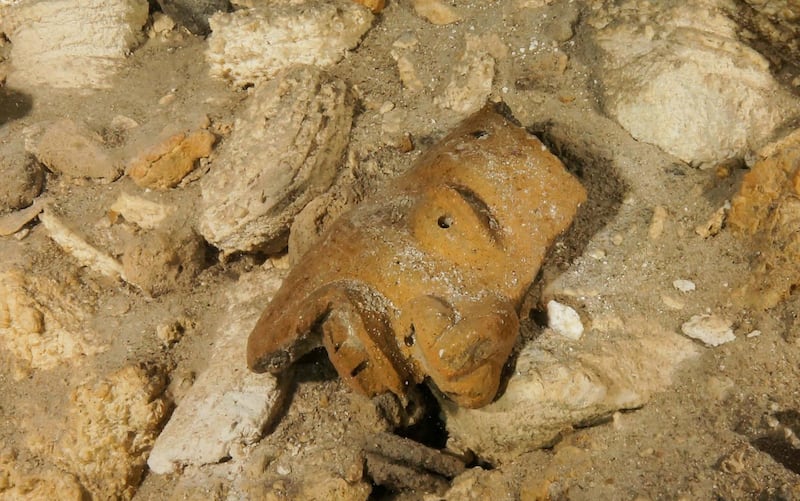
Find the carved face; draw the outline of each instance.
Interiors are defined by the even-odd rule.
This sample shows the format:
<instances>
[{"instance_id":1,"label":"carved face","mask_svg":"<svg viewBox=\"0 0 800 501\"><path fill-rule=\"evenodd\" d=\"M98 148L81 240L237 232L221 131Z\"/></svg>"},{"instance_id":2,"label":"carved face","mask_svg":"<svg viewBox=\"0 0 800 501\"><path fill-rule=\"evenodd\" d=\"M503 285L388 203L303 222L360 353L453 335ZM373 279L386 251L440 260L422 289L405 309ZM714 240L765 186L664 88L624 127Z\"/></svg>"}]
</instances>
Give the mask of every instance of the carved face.
<instances>
[{"instance_id":1,"label":"carved face","mask_svg":"<svg viewBox=\"0 0 800 501\"><path fill-rule=\"evenodd\" d=\"M470 118L419 159L414 166L379 193L336 221L317 246L305 255L261 317L248 342L248 363L253 370L278 372L313 347L323 345L341 377L355 390L370 397L389 391L402 398L410 387L426 380L460 405L477 408L490 402L498 390L501 372L517 337L519 305L552 241L569 226L579 205L586 199L583 187L537 139L487 108Z\"/></svg>"}]
</instances>

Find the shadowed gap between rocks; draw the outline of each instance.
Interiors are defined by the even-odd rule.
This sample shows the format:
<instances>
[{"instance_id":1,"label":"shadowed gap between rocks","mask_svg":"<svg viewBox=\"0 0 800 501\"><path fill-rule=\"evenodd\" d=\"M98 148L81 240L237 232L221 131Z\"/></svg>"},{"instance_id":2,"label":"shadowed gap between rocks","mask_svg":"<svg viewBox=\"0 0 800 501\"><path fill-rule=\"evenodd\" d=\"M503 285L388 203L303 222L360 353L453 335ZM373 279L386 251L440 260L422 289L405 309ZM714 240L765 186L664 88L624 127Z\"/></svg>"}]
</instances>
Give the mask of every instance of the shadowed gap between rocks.
<instances>
[{"instance_id":1,"label":"shadowed gap between rocks","mask_svg":"<svg viewBox=\"0 0 800 501\"><path fill-rule=\"evenodd\" d=\"M33 99L31 95L25 93L15 89L7 87L0 87L0 126L4 125L5 123L19 119L27 115L33 107Z\"/></svg>"}]
</instances>

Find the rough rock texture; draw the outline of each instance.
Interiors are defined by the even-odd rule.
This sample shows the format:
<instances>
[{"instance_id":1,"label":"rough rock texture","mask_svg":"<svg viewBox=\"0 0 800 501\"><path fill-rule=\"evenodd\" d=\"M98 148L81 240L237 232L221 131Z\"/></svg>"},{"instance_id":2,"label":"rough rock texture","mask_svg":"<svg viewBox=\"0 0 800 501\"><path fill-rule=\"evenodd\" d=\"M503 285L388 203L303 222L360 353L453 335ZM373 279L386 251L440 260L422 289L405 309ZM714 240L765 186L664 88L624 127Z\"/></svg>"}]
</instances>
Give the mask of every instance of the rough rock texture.
<instances>
[{"instance_id":1,"label":"rough rock texture","mask_svg":"<svg viewBox=\"0 0 800 501\"><path fill-rule=\"evenodd\" d=\"M449 436L448 446L456 450L471 450L481 457L493 462L506 462L525 452L554 443L562 431L576 425L590 423L621 409L637 408L644 404L652 394L671 385L671 377L680 362L697 354L697 350L691 341L657 326L639 320L616 339L587 341L573 348L554 336L545 335L523 348L517 359L514 373L501 398L482 409L464 409L449 401L442 402Z\"/></svg>"},{"instance_id":2,"label":"rough rock texture","mask_svg":"<svg viewBox=\"0 0 800 501\"><path fill-rule=\"evenodd\" d=\"M732 8L729 0L704 0L700 2L670 4L630 0L610 7L592 21L599 29L595 39L606 55L597 76L602 80L605 110L637 139L654 144L684 161L695 165L708 164L734 157L741 157L751 149L760 146L770 135L797 107L772 77L767 60L753 49L739 41L737 34L739 27L722 9Z\"/></svg>"},{"instance_id":3,"label":"rough rock texture","mask_svg":"<svg viewBox=\"0 0 800 501\"><path fill-rule=\"evenodd\" d=\"M6 140L12 138L4 137L0 141L0 177L3 181L0 185L0 214L29 206L33 203L33 199L41 193L44 182L44 173L41 167L31 155L26 152L22 141Z\"/></svg>"},{"instance_id":4,"label":"rough rock texture","mask_svg":"<svg viewBox=\"0 0 800 501\"><path fill-rule=\"evenodd\" d=\"M210 31L210 27L208 18L216 12L228 12L231 8L231 3L227 0L157 0L163 12L195 34L204 35Z\"/></svg>"},{"instance_id":5,"label":"rough rock texture","mask_svg":"<svg viewBox=\"0 0 800 501\"><path fill-rule=\"evenodd\" d=\"M762 52L779 68L787 64L800 65L800 3L796 0L745 0L741 3L742 9L741 21L744 29L741 35ZM763 44L765 39L769 44Z\"/></svg>"},{"instance_id":6,"label":"rough rock texture","mask_svg":"<svg viewBox=\"0 0 800 501\"><path fill-rule=\"evenodd\" d=\"M350 0L310 0L300 3L260 4L250 9L244 9L229 13L218 13L210 18L212 33L206 55L212 75L228 79L240 87L273 77L281 70L296 64L308 64L323 67L331 66L344 57L345 52L357 46L365 32L370 28L373 17L369 10Z\"/></svg>"},{"instance_id":7,"label":"rough rock texture","mask_svg":"<svg viewBox=\"0 0 800 501\"><path fill-rule=\"evenodd\" d=\"M28 501L46 501L55 499L67 501L84 501L85 497L80 484L73 475L54 469L29 473L19 470L15 453L3 450L0 454L0 501L16 501L24 499Z\"/></svg>"},{"instance_id":8,"label":"rough rock texture","mask_svg":"<svg viewBox=\"0 0 800 501\"><path fill-rule=\"evenodd\" d=\"M274 274L254 272L242 278L230 297L229 308L221 325L208 368L200 375L190 390L181 401L157 440L148 461L151 471L161 474L168 473L187 465L196 466L217 463L228 457L238 461L243 447L259 440L280 394L275 377L254 375L241 363L247 333L258 315L259 305L255 300L274 293L281 282Z\"/></svg>"},{"instance_id":9,"label":"rough rock texture","mask_svg":"<svg viewBox=\"0 0 800 501\"><path fill-rule=\"evenodd\" d=\"M108 88L111 84L111 78L123 62L127 54L138 42L142 28L148 17L148 0L84 0L77 2L70 0L32 0L14 5L7 10L5 19L0 20L4 32L12 42L11 58L14 70L8 77L10 85L24 87L30 85L46 85L59 88Z\"/></svg>"},{"instance_id":10,"label":"rough rock texture","mask_svg":"<svg viewBox=\"0 0 800 501\"><path fill-rule=\"evenodd\" d=\"M180 181L195 168L197 160L209 156L216 139L213 133L203 129L190 132L174 134L141 154L129 163L127 175L133 179L136 184L144 188L168 189L177 186Z\"/></svg>"},{"instance_id":11,"label":"rough rock texture","mask_svg":"<svg viewBox=\"0 0 800 501\"><path fill-rule=\"evenodd\" d=\"M189 228L171 228L141 233L137 238L131 240L125 250L121 259L125 280L137 286L153 297L169 292L182 285L188 285L202 269L205 259L205 247L202 239Z\"/></svg>"},{"instance_id":12,"label":"rough rock texture","mask_svg":"<svg viewBox=\"0 0 800 501\"><path fill-rule=\"evenodd\" d=\"M15 377L23 378L32 370L47 370L63 363L77 363L83 357L96 354L107 349L86 326L90 314L85 305L76 302L65 285L42 276L26 275L21 270L12 269L0 272L0 345L12 355L15 366Z\"/></svg>"},{"instance_id":13,"label":"rough rock texture","mask_svg":"<svg viewBox=\"0 0 800 501\"><path fill-rule=\"evenodd\" d=\"M69 119L64 119L53 123L43 125L40 132L34 128L28 131L29 137L28 148L40 162L53 172L74 178L90 178L105 182L110 182L118 178L122 171L122 164L119 158L110 150L104 146L100 135Z\"/></svg>"},{"instance_id":14,"label":"rough rock texture","mask_svg":"<svg viewBox=\"0 0 800 501\"><path fill-rule=\"evenodd\" d=\"M316 346L322 345L340 376L354 391L370 397L390 393L403 402L412 397L416 386L426 380L462 406L479 407L491 402L499 388L501 373L518 335L520 303L555 238L568 228L587 194L581 184L537 138L487 107L463 122L400 176L352 210L341 216L328 230L320 243L304 256L260 318L248 341L248 364L254 371L280 373Z\"/></svg>"},{"instance_id":15,"label":"rough rock texture","mask_svg":"<svg viewBox=\"0 0 800 501\"><path fill-rule=\"evenodd\" d=\"M495 61L488 51L482 38L474 36L467 36L465 49L458 63L454 65L452 74L448 83L441 96L435 98L435 103L444 108L450 109L461 115L466 116L479 110L485 103L491 91L495 68Z\"/></svg>"},{"instance_id":16,"label":"rough rock texture","mask_svg":"<svg viewBox=\"0 0 800 501\"><path fill-rule=\"evenodd\" d=\"M761 158L745 176L738 194L733 198L728 223L740 236L753 238L755 268L749 282L741 291L745 304L760 309L772 308L785 299L800 285L800 194L800 129L776 143L764 148L761 152Z\"/></svg>"},{"instance_id":17,"label":"rough rock texture","mask_svg":"<svg viewBox=\"0 0 800 501\"><path fill-rule=\"evenodd\" d=\"M169 206L140 197L126 193L121 193L117 199L109 208L109 218L111 223L115 223L120 217L126 221L134 224L144 229L154 229L158 227L172 214L176 211L175 207Z\"/></svg>"},{"instance_id":18,"label":"rough rock texture","mask_svg":"<svg viewBox=\"0 0 800 501\"><path fill-rule=\"evenodd\" d=\"M50 236L65 252L73 257L81 266L85 266L102 275L115 279L125 278L122 264L107 253L95 247L87 241L83 235L69 227L58 216L46 209L39 217L42 224Z\"/></svg>"},{"instance_id":19,"label":"rough rock texture","mask_svg":"<svg viewBox=\"0 0 800 501\"><path fill-rule=\"evenodd\" d=\"M285 246L288 230L293 219L307 203L330 187L339 169L339 164L348 141L353 111L353 106L344 83L330 77L313 67L300 66L289 69L281 75L257 88L247 101L246 107L235 122L234 130L221 148L210 172L201 180L203 197L199 230L206 239L225 253L262 249L276 251Z\"/></svg>"},{"instance_id":20,"label":"rough rock texture","mask_svg":"<svg viewBox=\"0 0 800 501\"><path fill-rule=\"evenodd\" d=\"M414 9L417 14L433 24L442 25L458 22L461 18L454 9L443 2L439 0L412 0L412 4Z\"/></svg>"},{"instance_id":21,"label":"rough rock texture","mask_svg":"<svg viewBox=\"0 0 800 501\"><path fill-rule=\"evenodd\" d=\"M147 456L168 410L167 403L161 398L165 385L165 379L162 374L140 367L128 366L112 374L106 379L94 384L82 385L73 392L65 431L54 452L58 463L66 470L75 474L85 489L96 499L130 499L135 492L144 471Z\"/></svg>"},{"instance_id":22,"label":"rough rock texture","mask_svg":"<svg viewBox=\"0 0 800 501\"><path fill-rule=\"evenodd\" d=\"M292 265L297 264L305 253L318 243L324 232L338 217L354 205L353 195L349 193L336 193L332 190L321 195L310 202L303 209L295 218L292 224L288 242L288 252L289 260Z\"/></svg>"}]
</instances>

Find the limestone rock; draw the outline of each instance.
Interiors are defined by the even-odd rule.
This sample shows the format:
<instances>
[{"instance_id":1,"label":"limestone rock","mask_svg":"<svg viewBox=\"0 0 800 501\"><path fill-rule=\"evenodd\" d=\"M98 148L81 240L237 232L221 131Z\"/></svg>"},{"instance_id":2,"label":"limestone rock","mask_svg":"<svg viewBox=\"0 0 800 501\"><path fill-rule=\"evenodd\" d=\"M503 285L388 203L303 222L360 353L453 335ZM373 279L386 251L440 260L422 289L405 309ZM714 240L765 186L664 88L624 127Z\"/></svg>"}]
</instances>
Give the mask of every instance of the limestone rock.
<instances>
[{"instance_id":1,"label":"limestone rock","mask_svg":"<svg viewBox=\"0 0 800 501\"><path fill-rule=\"evenodd\" d=\"M786 63L800 64L800 3L796 0L745 0L741 5L741 16L746 19L748 30L742 33L743 38L747 39L751 38L757 42L768 41L771 51L780 57L772 57L771 61L779 67Z\"/></svg>"},{"instance_id":2,"label":"limestone rock","mask_svg":"<svg viewBox=\"0 0 800 501\"><path fill-rule=\"evenodd\" d=\"M461 17L457 14L455 10L440 0L412 0L412 4L415 11L419 16L436 25L441 25L450 24L461 20Z\"/></svg>"},{"instance_id":3,"label":"limestone rock","mask_svg":"<svg viewBox=\"0 0 800 501\"><path fill-rule=\"evenodd\" d=\"M110 182L118 178L122 170L122 164L115 154L104 146L100 136L86 127L67 118L44 126L40 134L35 128L28 131L30 137L29 148L39 161L53 172L74 178L90 178L105 182Z\"/></svg>"},{"instance_id":4,"label":"limestone rock","mask_svg":"<svg viewBox=\"0 0 800 501\"><path fill-rule=\"evenodd\" d=\"M85 327L92 312L74 300L72 295L62 284L42 276L27 275L16 268L0 272L0 346L12 355L16 378L22 378L32 370L47 370L63 363L76 363L83 357L106 351L107 347L99 342L95 334Z\"/></svg>"},{"instance_id":5,"label":"limestone rock","mask_svg":"<svg viewBox=\"0 0 800 501\"><path fill-rule=\"evenodd\" d=\"M44 182L44 173L41 167L31 155L26 152L22 141L0 142L0 177L3 181L0 185L0 214L24 208L32 204L34 199L41 193Z\"/></svg>"},{"instance_id":6,"label":"limestone rock","mask_svg":"<svg viewBox=\"0 0 800 501\"><path fill-rule=\"evenodd\" d=\"M30 85L46 85L58 88L110 88L111 78L124 62L126 55L139 41L142 28L148 17L148 0L85 0L78 2L71 0L33 0L13 5L7 12L3 30L12 42L11 58L14 70L8 77L9 85L25 88Z\"/></svg>"},{"instance_id":7,"label":"limestone rock","mask_svg":"<svg viewBox=\"0 0 800 501\"><path fill-rule=\"evenodd\" d=\"M274 77L279 71L296 64L309 64L324 68L337 63L347 51L357 46L365 32L370 28L373 17L369 10L350 0L309 0L303 3L259 4L250 9L244 9L229 13L217 13L210 18L212 33L206 55L213 76L229 79L234 84L240 87Z\"/></svg>"},{"instance_id":8,"label":"limestone rock","mask_svg":"<svg viewBox=\"0 0 800 501\"><path fill-rule=\"evenodd\" d=\"M308 202L329 188L339 169L339 164L349 138L353 107L344 83L328 76L312 66L293 67L273 80L258 87L248 101L247 106L236 121L234 130L218 154L211 171L202 179L203 205L199 228L202 235L226 254L237 251L278 250L285 246L288 229L293 219Z\"/></svg>"},{"instance_id":9,"label":"limestone rock","mask_svg":"<svg viewBox=\"0 0 800 501\"><path fill-rule=\"evenodd\" d=\"M154 229L160 226L169 216L175 212L175 208L151 201L147 199L125 193L121 193L117 199L109 208L109 218L113 224L121 217L126 221L134 224L144 229Z\"/></svg>"},{"instance_id":10,"label":"limestone rock","mask_svg":"<svg viewBox=\"0 0 800 501\"><path fill-rule=\"evenodd\" d=\"M756 255L755 265L751 278L740 292L747 306L763 309L771 308L787 298L800 283L800 199L800 129L778 142L763 148L761 158L744 177L739 193L733 198L728 222L732 229L741 236L752 238Z\"/></svg>"},{"instance_id":11,"label":"limestone rock","mask_svg":"<svg viewBox=\"0 0 800 501\"><path fill-rule=\"evenodd\" d=\"M165 378L162 374L133 366L128 366L110 375L107 379L91 384L82 385L73 392L65 430L53 452L58 463L65 469L75 474L85 489L96 499L131 499L137 488L145 468L146 460L162 422L167 414L168 407L162 396L165 385Z\"/></svg>"},{"instance_id":12,"label":"limestone rock","mask_svg":"<svg viewBox=\"0 0 800 501\"><path fill-rule=\"evenodd\" d=\"M123 253L122 263L125 280L135 285L151 296L156 297L182 286L188 286L201 270L204 264L205 248L202 239L190 229L186 228L172 228L141 233L138 238L130 241Z\"/></svg>"},{"instance_id":13,"label":"limestone rock","mask_svg":"<svg viewBox=\"0 0 800 501\"><path fill-rule=\"evenodd\" d=\"M46 202L40 199L36 199L33 204L26 208L21 210L0 216L0 236L7 236L12 235L23 229L23 227L39 215L44 209Z\"/></svg>"},{"instance_id":14,"label":"limestone rock","mask_svg":"<svg viewBox=\"0 0 800 501\"><path fill-rule=\"evenodd\" d=\"M227 0L157 0L163 12L185 27L192 33L202 35L209 33L210 29L208 18L213 14L217 12L228 12L231 8L231 3Z\"/></svg>"},{"instance_id":15,"label":"limestone rock","mask_svg":"<svg viewBox=\"0 0 800 501\"><path fill-rule=\"evenodd\" d=\"M599 27L597 42L606 53L601 70L605 110L638 140L651 143L686 162L696 165L708 164L734 157L742 157L749 149L760 146L780 124L797 111L797 106L772 77L767 60L739 40L737 23L722 12L731 7L729 0L706 0L689 4L654 3L640 0L628 0L617 6L611 6L591 22Z\"/></svg>"},{"instance_id":16,"label":"limestone rock","mask_svg":"<svg viewBox=\"0 0 800 501\"><path fill-rule=\"evenodd\" d=\"M617 410L641 407L653 393L662 390L671 383L671 376L680 362L698 353L691 340L644 321L635 321L615 338L602 340L593 346L588 344L564 346L553 337L543 336L523 348L518 357L515 370L503 395L490 405L479 409L460 408L449 402L443 402L449 439L448 445L456 450L472 450L480 457L493 462L506 462L524 452L554 443L563 429L593 421Z\"/></svg>"},{"instance_id":17,"label":"limestone rock","mask_svg":"<svg viewBox=\"0 0 800 501\"><path fill-rule=\"evenodd\" d=\"M728 342L734 341L736 338L731 328L731 322L717 316L708 314L693 315L687 322L682 324L681 329L684 334L691 338L699 340L708 346L715 347Z\"/></svg>"},{"instance_id":18,"label":"limestone rock","mask_svg":"<svg viewBox=\"0 0 800 501\"><path fill-rule=\"evenodd\" d=\"M353 0L358 3L370 9L373 14L378 14L384 9L385 5L385 0Z\"/></svg>"},{"instance_id":19,"label":"limestone rock","mask_svg":"<svg viewBox=\"0 0 800 501\"><path fill-rule=\"evenodd\" d=\"M72 256L82 265L113 279L125 278L122 264L111 256L91 245L82 235L70 228L54 214L46 210L40 214L40 220L50 236L64 251Z\"/></svg>"},{"instance_id":20,"label":"limestone rock","mask_svg":"<svg viewBox=\"0 0 800 501\"><path fill-rule=\"evenodd\" d=\"M225 457L236 457L242 446L252 444L259 440L280 394L276 380L273 376L258 375L249 371L243 361L247 334L258 317L259 303L254 300L273 294L281 282L275 275L255 272L242 278L230 298L229 307L219 333L209 365L181 401L156 441L148 461L151 471L160 474L169 473L182 466L219 463Z\"/></svg>"},{"instance_id":21,"label":"limestone rock","mask_svg":"<svg viewBox=\"0 0 800 501\"><path fill-rule=\"evenodd\" d=\"M485 104L491 92L495 69L495 61L481 37L467 35L465 50L460 59L454 66L449 82L441 95L433 101L442 108L450 109L461 115L465 116L477 111Z\"/></svg>"},{"instance_id":22,"label":"limestone rock","mask_svg":"<svg viewBox=\"0 0 800 501\"><path fill-rule=\"evenodd\" d=\"M180 133L172 135L143 153L132 161L128 166L127 174L138 185L144 188L167 189L177 186L180 181L195 168L197 160L209 156L216 139L215 135L204 128L188 133Z\"/></svg>"},{"instance_id":23,"label":"limestone rock","mask_svg":"<svg viewBox=\"0 0 800 501\"><path fill-rule=\"evenodd\" d=\"M85 499L81 486L73 475L51 468L35 473L26 473L18 467L15 454L10 452L2 452L0 456L0 501L15 501L23 499L30 501L46 501L56 499L67 501L81 501Z\"/></svg>"}]
</instances>

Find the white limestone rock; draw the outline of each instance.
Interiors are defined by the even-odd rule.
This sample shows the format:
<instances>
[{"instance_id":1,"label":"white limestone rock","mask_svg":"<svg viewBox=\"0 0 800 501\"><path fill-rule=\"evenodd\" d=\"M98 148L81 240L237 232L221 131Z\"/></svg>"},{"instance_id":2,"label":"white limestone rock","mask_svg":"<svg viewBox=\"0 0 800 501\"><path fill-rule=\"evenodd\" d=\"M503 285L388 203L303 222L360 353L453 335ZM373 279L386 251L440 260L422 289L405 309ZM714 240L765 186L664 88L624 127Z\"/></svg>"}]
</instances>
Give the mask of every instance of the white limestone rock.
<instances>
[{"instance_id":1,"label":"white limestone rock","mask_svg":"<svg viewBox=\"0 0 800 501\"><path fill-rule=\"evenodd\" d=\"M26 0L9 6L5 11L0 28L12 42L11 59L14 70L8 77L9 85L25 88L30 85L44 85L58 88L79 89L91 88L102 89L111 87L111 78L124 62L127 55L139 42L142 36L142 29L148 18L148 0Z\"/></svg>"},{"instance_id":2,"label":"white limestone rock","mask_svg":"<svg viewBox=\"0 0 800 501\"><path fill-rule=\"evenodd\" d=\"M271 78L283 69L296 64L314 65L322 68L330 66L342 59L347 51L356 47L372 23L373 15L368 9L350 0L308 0L301 3L260 3L250 8L227 13L218 12L209 19L212 33L208 41L207 57L211 75L229 80L235 85L240 87Z\"/></svg>"},{"instance_id":3,"label":"white limestone rock","mask_svg":"<svg viewBox=\"0 0 800 501\"><path fill-rule=\"evenodd\" d=\"M574 309L567 305L552 300L547 303L547 314L549 327L558 334L569 339L576 340L580 339L584 331L584 327L579 315Z\"/></svg>"},{"instance_id":4,"label":"white limestone rock","mask_svg":"<svg viewBox=\"0 0 800 501\"><path fill-rule=\"evenodd\" d=\"M495 463L507 462L525 452L555 443L563 430L575 425L590 423L621 409L637 408L646 403L651 395L670 386L672 375L682 361L698 354L697 348L688 339L643 320L637 320L629 323L611 338L596 342L567 346L557 337L544 335L523 348L517 359L515 370L503 395L494 402L480 409L461 408L447 401L442 402L449 438L448 446L456 450L471 450L482 458Z\"/></svg>"},{"instance_id":5,"label":"white limestone rock","mask_svg":"<svg viewBox=\"0 0 800 501\"><path fill-rule=\"evenodd\" d=\"M715 315L705 314L692 316L687 322L683 323L681 329L684 334L691 338L699 340L708 346L715 347L728 342L734 341L736 337L731 328L731 322Z\"/></svg>"},{"instance_id":6,"label":"white limestone rock","mask_svg":"<svg viewBox=\"0 0 800 501\"><path fill-rule=\"evenodd\" d=\"M236 461L243 446L253 444L259 440L281 393L274 376L267 374L256 374L249 371L244 361L247 338L269 296L278 290L281 280L272 272L254 272L241 278L229 300L230 305L220 328L209 365L182 399L156 441L148 460L149 469L158 474L170 473L184 466L198 466L217 463L224 458L231 457Z\"/></svg>"},{"instance_id":7,"label":"white limestone rock","mask_svg":"<svg viewBox=\"0 0 800 501\"><path fill-rule=\"evenodd\" d=\"M730 0L706 0L688 3L663 3L638 0L628 0L619 5L608 5L597 13L591 22L599 28L596 38L606 57L599 58L605 110L638 140L649 142L688 163L701 166L734 157L739 157L763 143L777 127L799 110L798 106L773 78L769 70L769 62L756 51L738 40L740 28L725 12L736 11Z\"/></svg>"},{"instance_id":8,"label":"white limestone rock","mask_svg":"<svg viewBox=\"0 0 800 501\"><path fill-rule=\"evenodd\" d=\"M294 218L308 202L328 189L337 175L349 137L354 106L344 83L311 66L296 66L256 88L236 122L232 133L219 151L210 171L201 181L203 199L199 230L206 239L227 254L238 251L278 251L286 245L289 228Z\"/></svg>"}]
</instances>

